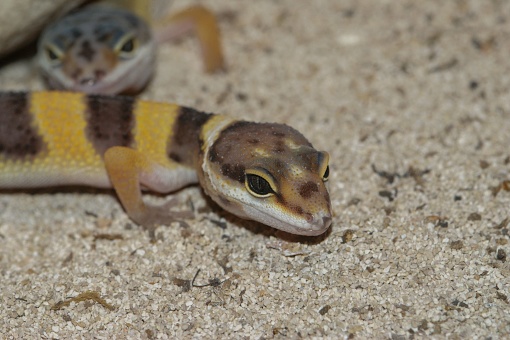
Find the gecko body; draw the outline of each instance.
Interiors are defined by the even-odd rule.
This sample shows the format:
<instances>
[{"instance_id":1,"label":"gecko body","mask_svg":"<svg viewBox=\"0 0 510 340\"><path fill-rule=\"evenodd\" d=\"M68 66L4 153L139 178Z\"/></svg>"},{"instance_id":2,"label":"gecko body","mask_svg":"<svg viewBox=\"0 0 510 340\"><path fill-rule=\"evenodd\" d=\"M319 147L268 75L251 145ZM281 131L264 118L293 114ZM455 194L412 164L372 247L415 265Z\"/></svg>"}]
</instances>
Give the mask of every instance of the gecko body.
<instances>
[{"instance_id":1,"label":"gecko body","mask_svg":"<svg viewBox=\"0 0 510 340\"><path fill-rule=\"evenodd\" d=\"M151 206L143 202L141 190L149 190L160 193L168 193L198 182L206 193L224 209L240 217L257 221L287 232L303 235L318 235L327 230L331 223L331 205L326 183L329 176L328 153L315 150L303 135L287 125L272 123L258 123L235 120L226 116L206 113L173 104L145 101L122 96L87 95L72 92L46 91L40 92L0 92L0 188L8 189L44 187L66 185L84 185L105 188L114 188L128 216L138 224L146 226L164 224L184 216L170 210L170 206Z\"/></svg>"}]
</instances>

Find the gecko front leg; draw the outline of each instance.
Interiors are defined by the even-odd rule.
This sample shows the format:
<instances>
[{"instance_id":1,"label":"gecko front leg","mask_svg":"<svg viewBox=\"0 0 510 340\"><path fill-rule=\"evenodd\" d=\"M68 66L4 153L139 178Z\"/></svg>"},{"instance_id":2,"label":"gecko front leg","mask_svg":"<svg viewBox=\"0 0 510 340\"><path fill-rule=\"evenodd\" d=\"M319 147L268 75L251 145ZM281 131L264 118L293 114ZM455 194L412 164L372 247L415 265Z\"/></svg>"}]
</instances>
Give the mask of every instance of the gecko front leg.
<instances>
[{"instance_id":1,"label":"gecko front leg","mask_svg":"<svg viewBox=\"0 0 510 340\"><path fill-rule=\"evenodd\" d=\"M143 201L141 192L142 188L151 190L160 193L169 193L189 184L197 182L197 177L194 171L188 168L176 166L174 168L162 165L136 150L126 147L111 147L105 152L104 157L105 166L111 183L117 194L121 203L129 217L138 224L145 227L153 227L157 225L166 225L177 220L194 217L191 211L178 212L169 210L175 205L175 199L161 206L154 206L148 205Z\"/></svg>"},{"instance_id":2,"label":"gecko front leg","mask_svg":"<svg viewBox=\"0 0 510 340\"><path fill-rule=\"evenodd\" d=\"M154 35L158 43L174 39L188 32L193 33L197 38L200 44L205 71L211 73L225 68L225 64L221 42L221 36L217 20L213 13L203 6L198 5L187 8L177 13L169 15L167 18L160 20L154 24Z\"/></svg>"}]
</instances>

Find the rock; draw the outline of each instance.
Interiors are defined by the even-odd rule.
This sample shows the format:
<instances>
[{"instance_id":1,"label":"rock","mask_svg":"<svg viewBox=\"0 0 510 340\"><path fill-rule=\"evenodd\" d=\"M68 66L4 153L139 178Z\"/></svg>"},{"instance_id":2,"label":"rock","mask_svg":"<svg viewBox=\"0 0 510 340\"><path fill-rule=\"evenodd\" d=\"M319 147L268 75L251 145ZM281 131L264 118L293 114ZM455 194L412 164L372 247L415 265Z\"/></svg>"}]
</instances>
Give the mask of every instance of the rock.
<instances>
[{"instance_id":1,"label":"rock","mask_svg":"<svg viewBox=\"0 0 510 340\"><path fill-rule=\"evenodd\" d=\"M34 40L48 22L84 2L84 0L3 0L0 5L0 57Z\"/></svg>"}]
</instances>

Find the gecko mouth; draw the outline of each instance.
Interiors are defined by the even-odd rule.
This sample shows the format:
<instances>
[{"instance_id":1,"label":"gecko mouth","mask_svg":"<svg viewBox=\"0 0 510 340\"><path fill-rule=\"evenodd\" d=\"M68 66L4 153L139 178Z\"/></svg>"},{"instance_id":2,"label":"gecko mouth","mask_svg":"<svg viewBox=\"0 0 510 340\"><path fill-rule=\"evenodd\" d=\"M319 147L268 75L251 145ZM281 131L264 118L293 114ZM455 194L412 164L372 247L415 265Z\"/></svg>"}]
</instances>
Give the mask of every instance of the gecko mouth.
<instances>
[{"instance_id":1,"label":"gecko mouth","mask_svg":"<svg viewBox=\"0 0 510 340\"><path fill-rule=\"evenodd\" d=\"M74 82L71 86L71 90L89 93L112 94L122 93L131 91L135 92L142 89L150 79L152 70L152 66L146 65L141 59L139 62L130 66L133 70L132 72L128 72L121 70L114 70L100 79L87 79L87 81L82 80Z\"/></svg>"},{"instance_id":2,"label":"gecko mouth","mask_svg":"<svg viewBox=\"0 0 510 340\"><path fill-rule=\"evenodd\" d=\"M93 94L102 94L135 93L143 89L151 79L154 68L155 56L155 46L152 45L144 47L144 51L139 51L140 55L130 60L125 60L123 64L119 64L114 68L108 71L96 71L94 75L86 78L76 79L61 70L49 70L43 69L43 75L50 88L82 92Z\"/></svg>"},{"instance_id":3,"label":"gecko mouth","mask_svg":"<svg viewBox=\"0 0 510 340\"><path fill-rule=\"evenodd\" d=\"M255 220L279 230L298 235L309 236L317 236L322 234L328 230L332 222L331 214L327 212L318 214L309 221L299 218L293 218L291 222L267 213L267 211L262 211L252 206L244 206L244 212L247 217Z\"/></svg>"}]
</instances>

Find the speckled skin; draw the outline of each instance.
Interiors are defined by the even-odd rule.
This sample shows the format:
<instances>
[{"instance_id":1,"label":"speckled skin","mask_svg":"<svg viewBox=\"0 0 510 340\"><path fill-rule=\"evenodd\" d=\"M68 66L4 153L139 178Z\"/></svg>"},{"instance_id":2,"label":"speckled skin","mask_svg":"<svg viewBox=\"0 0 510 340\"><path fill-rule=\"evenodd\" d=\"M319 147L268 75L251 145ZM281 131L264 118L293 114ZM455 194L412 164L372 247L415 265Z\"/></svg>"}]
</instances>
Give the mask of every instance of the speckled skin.
<instances>
[{"instance_id":1,"label":"speckled skin","mask_svg":"<svg viewBox=\"0 0 510 340\"><path fill-rule=\"evenodd\" d=\"M164 207L152 207L145 204L141 196L141 188L167 194L189 184L199 182L207 194L226 210L241 217L255 220L288 232L305 235L316 235L326 231L331 222L330 198L325 184L328 176L328 153L316 151L302 134L288 126L280 124L237 121L225 116L206 113L175 105L137 100L130 97L90 95L68 92L36 92L32 93L0 93L0 188L27 188L66 185L85 185L115 189L128 215L137 223L148 226L172 221L177 215Z\"/></svg>"},{"instance_id":2,"label":"speckled skin","mask_svg":"<svg viewBox=\"0 0 510 340\"><path fill-rule=\"evenodd\" d=\"M53 89L78 91L95 94L135 94L143 90L153 75L157 44L171 40L190 32L195 34L201 45L206 72L212 72L224 68L224 63L219 29L214 15L203 6L193 6L168 16L154 24L155 35L153 38L152 28L140 17L125 9L104 4L94 4L76 10L47 27L39 39L37 60L44 79L49 87Z\"/></svg>"},{"instance_id":3,"label":"speckled skin","mask_svg":"<svg viewBox=\"0 0 510 340\"><path fill-rule=\"evenodd\" d=\"M90 93L101 93L106 94L136 92L143 88L152 76L155 58L155 44L149 27L144 20L130 12L119 8L100 4L89 6L71 13L46 28L39 40L37 61L45 79L49 87L56 89L65 89Z\"/></svg>"}]
</instances>

